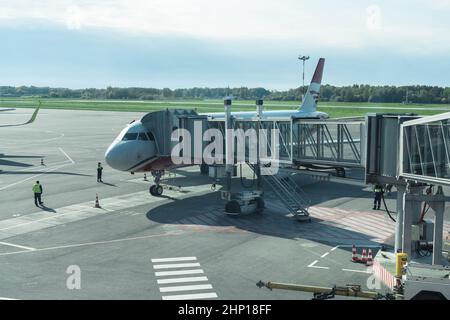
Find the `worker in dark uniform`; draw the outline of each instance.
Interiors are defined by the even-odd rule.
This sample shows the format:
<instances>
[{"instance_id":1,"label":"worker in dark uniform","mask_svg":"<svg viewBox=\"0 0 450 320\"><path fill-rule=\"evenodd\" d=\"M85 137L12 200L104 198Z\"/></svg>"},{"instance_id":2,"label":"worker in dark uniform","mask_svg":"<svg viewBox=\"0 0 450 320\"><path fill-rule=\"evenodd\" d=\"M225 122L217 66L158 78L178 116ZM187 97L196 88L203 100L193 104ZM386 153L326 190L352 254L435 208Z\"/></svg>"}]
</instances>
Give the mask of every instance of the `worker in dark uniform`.
<instances>
[{"instance_id":1,"label":"worker in dark uniform","mask_svg":"<svg viewBox=\"0 0 450 320\"><path fill-rule=\"evenodd\" d=\"M391 195L390 194L392 191L393 184L387 184L385 188L385 189L387 193L387 195Z\"/></svg>"},{"instance_id":2,"label":"worker in dark uniform","mask_svg":"<svg viewBox=\"0 0 450 320\"><path fill-rule=\"evenodd\" d=\"M103 167L102 167L100 162L98 162L97 173L97 182L103 182L102 179L102 175Z\"/></svg>"},{"instance_id":3,"label":"worker in dark uniform","mask_svg":"<svg viewBox=\"0 0 450 320\"><path fill-rule=\"evenodd\" d=\"M42 199L41 198L43 190L42 186L39 181L36 181L36 182L32 189L34 194L34 201L36 206L43 205Z\"/></svg>"},{"instance_id":4,"label":"worker in dark uniform","mask_svg":"<svg viewBox=\"0 0 450 320\"><path fill-rule=\"evenodd\" d=\"M381 201L383 193L383 189L381 185L377 184L376 184L374 188L374 203L373 210L378 210L380 209Z\"/></svg>"}]
</instances>

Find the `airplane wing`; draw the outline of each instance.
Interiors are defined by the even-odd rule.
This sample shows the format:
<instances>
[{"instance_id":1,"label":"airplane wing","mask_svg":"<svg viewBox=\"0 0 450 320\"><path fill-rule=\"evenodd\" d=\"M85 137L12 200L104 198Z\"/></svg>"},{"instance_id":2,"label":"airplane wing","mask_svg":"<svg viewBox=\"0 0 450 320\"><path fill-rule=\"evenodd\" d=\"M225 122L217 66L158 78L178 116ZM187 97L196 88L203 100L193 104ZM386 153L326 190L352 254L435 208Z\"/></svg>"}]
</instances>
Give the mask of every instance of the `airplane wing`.
<instances>
[{"instance_id":1,"label":"airplane wing","mask_svg":"<svg viewBox=\"0 0 450 320\"><path fill-rule=\"evenodd\" d=\"M29 124L35 121L36 118L38 113L41 106L41 101L39 101L39 104L34 111L31 117L27 122L20 124L4 125L0 125L0 127L5 127L20 126Z\"/></svg>"},{"instance_id":2,"label":"airplane wing","mask_svg":"<svg viewBox=\"0 0 450 320\"><path fill-rule=\"evenodd\" d=\"M36 118L38 113L41 106L41 101L39 101L39 105L38 106L33 113L31 117L25 124L29 124L33 122Z\"/></svg>"}]
</instances>

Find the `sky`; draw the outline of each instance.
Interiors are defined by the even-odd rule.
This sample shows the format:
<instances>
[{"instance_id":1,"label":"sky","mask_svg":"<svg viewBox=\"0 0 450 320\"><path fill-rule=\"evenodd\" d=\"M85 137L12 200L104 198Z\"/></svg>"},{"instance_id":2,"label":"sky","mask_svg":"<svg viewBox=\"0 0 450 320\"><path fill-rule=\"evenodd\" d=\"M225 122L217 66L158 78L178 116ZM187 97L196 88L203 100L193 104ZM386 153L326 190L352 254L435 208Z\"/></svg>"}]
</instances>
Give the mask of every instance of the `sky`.
<instances>
[{"instance_id":1,"label":"sky","mask_svg":"<svg viewBox=\"0 0 450 320\"><path fill-rule=\"evenodd\" d=\"M309 55L305 70L306 83L310 80L318 59L323 56L326 60L323 82L339 86L355 84L388 85L411 85L416 84L450 86L450 0L349 1L313 0L52 0L0 0L0 85L27 85L78 88L117 86L124 87L134 86L163 88L216 87L263 87L274 90L283 90L301 86L302 70L298 55Z\"/></svg>"}]
</instances>

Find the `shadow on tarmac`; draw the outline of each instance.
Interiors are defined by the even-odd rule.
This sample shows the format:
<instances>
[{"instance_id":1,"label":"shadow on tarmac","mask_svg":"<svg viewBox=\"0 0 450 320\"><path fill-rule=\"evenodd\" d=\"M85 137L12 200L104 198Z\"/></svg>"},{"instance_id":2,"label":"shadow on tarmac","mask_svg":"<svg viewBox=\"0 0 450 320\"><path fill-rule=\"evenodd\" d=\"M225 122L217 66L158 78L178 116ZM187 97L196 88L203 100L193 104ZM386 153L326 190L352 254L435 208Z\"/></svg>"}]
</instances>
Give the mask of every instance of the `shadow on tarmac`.
<instances>
[{"instance_id":1,"label":"shadow on tarmac","mask_svg":"<svg viewBox=\"0 0 450 320\"><path fill-rule=\"evenodd\" d=\"M150 220L158 223L179 226L194 226L205 230L209 227L233 227L239 230L281 238L293 239L303 238L326 244L334 243L363 243L376 246L381 244L372 240L374 237L361 232L345 229L332 221L324 220L314 217L311 223L301 223L286 215L286 210L276 209L272 206L266 209L260 214L254 214L235 216L226 215L223 210L226 202L221 200L219 192L214 192L164 204L156 207L147 212L146 216ZM347 181L343 180L319 181L310 180L306 175L297 174L294 178L304 191L311 202L311 206L338 207L355 199L361 201L359 205L365 206L363 210L371 212L373 204L373 192L361 181ZM190 174L182 173L187 177L176 177L171 180L171 185L186 184L195 185L189 178ZM390 194L385 196L386 200L391 200L387 207L391 212L396 209L392 205L392 201L396 199L397 195L395 187ZM241 187L238 179L233 179L233 190L237 191ZM199 176L197 172L191 174L197 178L192 180L199 184ZM265 191L272 191L269 185L264 184ZM212 183L212 179L204 176L206 183ZM244 179L244 185L248 184L251 179ZM390 244L393 240L388 238L385 243ZM266 198L266 204L270 204L270 198Z\"/></svg>"},{"instance_id":2,"label":"shadow on tarmac","mask_svg":"<svg viewBox=\"0 0 450 320\"><path fill-rule=\"evenodd\" d=\"M42 156L36 156L16 155L12 155L0 154L0 165L5 166L24 167L30 167L34 165L21 162L9 160L3 160L7 158L14 159L41 159L44 157Z\"/></svg>"},{"instance_id":3,"label":"shadow on tarmac","mask_svg":"<svg viewBox=\"0 0 450 320\"><path fill-rule=\"evenodd\" d=\"M117 185L115 184L110 183L106 182L102 182L104 181L100 182L101 183L108 186L117 187Z\"/></svg>"},{"instance_id":4,"label":"shadow on tarmac","mask_svg":"<svg viewBox=\"0 0 450 320\"><path fill-rule=\"evenodd\" d=\"M49 212L56 213L56 210L52 208L48 207L44 205L41 205L40 208L45 211Z\"/></svg>"},{"instance_id":5,"label":"shadow on tarmac","mask_svg":"<svg viewBox=\"0 0 450 320\"><path fill-rule=\"evenodd\" d=\"M311 223L297 221L286 215L286 212L266 208L262 213L237 216L228 216L223 211L225 202L221 200L218 192L208 194L185 199L165 204L154 208L147 212L146 216L150 220L158 223L181 226L186 225L198 227L235 227L236 229L273 237L292 239L304 238L327 244L339 242L344 239L348 243L352 241L359 242L363 242L368 245L380 245L371 240L371 236L355 231L343 229L326 221L317 218L313 218ZM324 238L323 234L330 235Z\"/></svg>"},{"instance_id":6,"label":"shadow on tarmac","mask_svg":"<svg viewBox=\"0 0 450 320\"><path fill-rule=\"evenodd\" d=\"M38 171L1 171L2 174L21 175L37 174L41 174L45 173L45 175L66 175L77 176L92 177L93 175L84 174L78 173L69 172L61 171L52 171L48 172Z\"/></svg>"}]
</instances>

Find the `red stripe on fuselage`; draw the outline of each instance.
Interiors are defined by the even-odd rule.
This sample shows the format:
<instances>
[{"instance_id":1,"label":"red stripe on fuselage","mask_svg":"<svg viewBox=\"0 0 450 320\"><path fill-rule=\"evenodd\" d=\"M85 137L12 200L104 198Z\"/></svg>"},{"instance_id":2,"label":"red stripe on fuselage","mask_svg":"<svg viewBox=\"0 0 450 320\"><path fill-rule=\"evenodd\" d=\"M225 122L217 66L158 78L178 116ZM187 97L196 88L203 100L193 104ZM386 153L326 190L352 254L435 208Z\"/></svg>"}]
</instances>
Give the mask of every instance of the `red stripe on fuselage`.
<instances>
[{"instance_id":1,"label":"red stripe on fuselage","mask_svg":"<svg viewBox=\"0 0 450 320\"><path fill-rule=\"evenodd\" d=\"M174 165L171 159L171 157L159 157L150 162L146 163L132 171L135 172L144 172L158 170L165 170L172 169L179 166Z\"/></svg>"}]
</instances>

